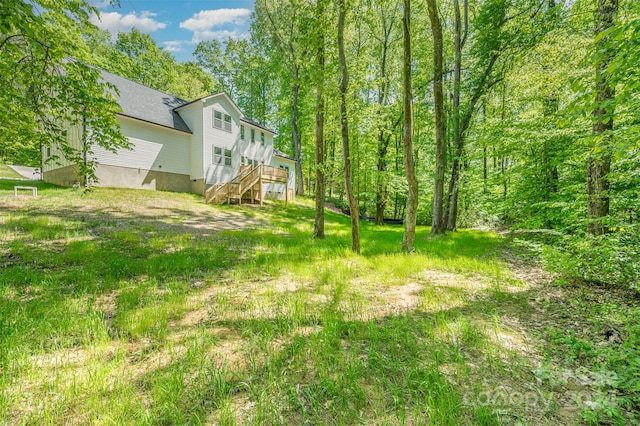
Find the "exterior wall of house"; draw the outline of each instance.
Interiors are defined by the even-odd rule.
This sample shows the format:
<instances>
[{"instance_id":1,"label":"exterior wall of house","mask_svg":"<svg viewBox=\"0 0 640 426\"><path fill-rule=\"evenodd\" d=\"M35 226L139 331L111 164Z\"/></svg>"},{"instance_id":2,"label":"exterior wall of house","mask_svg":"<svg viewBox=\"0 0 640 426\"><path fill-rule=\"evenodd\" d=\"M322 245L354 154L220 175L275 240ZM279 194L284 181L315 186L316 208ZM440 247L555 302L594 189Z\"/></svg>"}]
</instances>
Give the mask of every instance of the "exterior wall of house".
<instances>
[{"instance_id":1,"label":"exterior wall of house","mask_svg":"<svg viewBox=\"0 0 640 426\"><path fill-rule=\"evenodd\" d=\"M204 135L201 167L204 171L204 182L206 187L219 182L228 182L238 175L241 165L251 162L270 164L273 153L273 134L241 120L241 116L238 111L224 95L219 95L211 98L206 101L202 110ZM214 127L214 111L222 112L222 129ZM224 114L231 116L231 131L224 129ZM221 157L216 157L215 149L220 148ZM255 140L251 142L251 132L253 128ZM230 150L231 157L225 155L225 150ZM241 130L244 126L244 139L241 138ZM261 141L264 133L264 145ZM229 157L231 164L227 164Z\"/></svg>"},{"instance_id":2,"label":"exterior wall of house","mask_svg":"<svg viewBox=\"0 0 640 426\"><path fill-rule=\"evenodd\" d=\"M295 161L275 155L271 159L271 166L282 168L288 170L288 182L287 187L289 191L289 200L293 200L295 195ZM285 200L286 196L284 192L285 188L282 184L277 184L274 183L266 185L265 196L269 198L281 199Z\"/></svg>"},{"instance_id":3,"label":"exterior wall of house","mask_svg":"<svg viewBox=\"0 0 640 426\"><path fill-rule=\"evenodd\" d=\"M67 165L69 166L60 167L53 169L45 170L43 174L43 180L46 182L55 184L63 186L73 186L76 182L80 182L82 178L80 177L78 167L77 165Z\"/></svg>"},{"instance_id":4,"label":"exterior wall of house","mask_svg":"<svg viewBox=\"0 0 640 426\"><path fill-rule=\"evenodd\" d=\"M118 118L123 134L127 136L132 145L130 149L119 149L114 153L96 145L92 146L93 157L99 164L134 169L188 175L190 174L190 149L191 135L186 133L119 116Z\"/></svg>"},{"instance_id":5,"label":"exterior wall of house","mask_svg":"<svg viewBox=\"0 0 640 426\"><path fill-rule=\"evenodd\" d=\"M96 168L95 174L99 181L93 185L104 187L111 187L141 189L160 190L183 192L191 192L192 186L192 182L188 174L183 174L137 168L133 168L110 165L100 164Z\"/></svg>"},{"instance_id":6,"label":"exterior wall of house","mask_svg":"<svg viewBox=\"0 0 640 426\"><path fill-rule=\"evenodd\" d=\"M203 122L202 105L202 101L197 101L178 110L179 114L192 131L191 141L190 162L190 173L191 179L195 182L204 178L203 157L203 135L204 131ZM202 191L193 191L197 193L202 193Z\"/></svg>"},{"instance_id":7,"label":"exterior wall of house","mask_svg":"<svg viewBox=\"0 0 640 426\"><path fill-rule=\"evenodd\" d=\"M41 152L43 160L43 171L45 175L54 176L63 176L69 171L55 174L48 173L61 168L65 168L69 166L73 166L73 163L67 160L64 156L62 151L59 146L54 145L50 147L43 147ZM70 125L68 124L64 126L67 133L67 138L66 142L67 146L75 149L80 153L82 152L83 146L82 138L83 130L82 124ZM77 172L72 183L72 184L76 182L78 177ZM47 181L51 183L62 184L58 182Z\"/></svg>"}]
</instances>

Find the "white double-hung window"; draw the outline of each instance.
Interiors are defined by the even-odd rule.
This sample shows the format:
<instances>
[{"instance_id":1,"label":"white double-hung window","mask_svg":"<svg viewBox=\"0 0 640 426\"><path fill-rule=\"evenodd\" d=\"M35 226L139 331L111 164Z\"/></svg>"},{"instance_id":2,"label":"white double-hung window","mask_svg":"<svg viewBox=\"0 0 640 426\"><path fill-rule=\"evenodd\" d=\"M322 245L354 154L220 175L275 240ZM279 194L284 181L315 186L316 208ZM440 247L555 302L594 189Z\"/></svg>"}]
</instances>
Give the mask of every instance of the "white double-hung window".
<instances>
[{"instance_id":1,"label":"white double-hung window","mask_svg":"<svg viewBox=\"0 0 640 426\"><path fill-rule=\"evenodd\" d=\"M223 148L213 146L213 156L212 160L213 164L217 164L219 165L223 164L226 166L231 166L232 162L232 154L230 149Z\"/></svg>"},{"instance_id":2,"label":"white double-hung window","mask_svg":"<svg viewBox=\"0 0 640 426\"><path fill-rule=\"evenodd\" d=\"M232 120L230 115L214 109L213 112L213 127L230 132L232 131Z\"/></svg>"}]
</instances>

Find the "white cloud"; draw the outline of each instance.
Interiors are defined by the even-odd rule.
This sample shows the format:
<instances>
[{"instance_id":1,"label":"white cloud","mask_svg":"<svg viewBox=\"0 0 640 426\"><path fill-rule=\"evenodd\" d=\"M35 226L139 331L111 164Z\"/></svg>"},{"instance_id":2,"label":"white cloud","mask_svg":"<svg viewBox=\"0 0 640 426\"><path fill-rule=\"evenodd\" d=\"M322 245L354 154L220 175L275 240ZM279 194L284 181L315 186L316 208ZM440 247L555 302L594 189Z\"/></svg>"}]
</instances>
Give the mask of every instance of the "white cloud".
<instances>
[{"instance_id":1,"label":"white cloud","mask_svg":"<svg viewBox=\"0 0 640 426\"><path fill-rule=\"evenodd\" d=\"M93 24L102 29L110 32L115 35L119 32L125 32L129 31L134 27L144 33L149 33L166 28L167 24L153 19L157 14L147 11L142 11L139 15L133 12L123 15L117 12L101 12L98 16L94 15L90 19Z\"/></svg>"},{"instance_id":2,"label":"white cloud","mask_svg":"<svg viewBox=\"0 0 640 426\"><path fill-rule=\"evenodd\" d=\"M180 23L180 27L194 32L198 32L210 30L215 27L221 26L226 24L243 25L249 17L252 12L248 9L225 9L209 10L203 10L195 14L190 18Z\"/></svg>"},{"instance_id":3,"label":"white cloud","mask_svg":"<svg viewBox=\"0 0 640 426\"><path fill-rule=\"evenodd\" d=\"M225 40L229 38L242 39L249 37L247 33L241 32L234 28L245 24L251 15L250 9L225 9L207 10L203 10L195 14L190 18L184 21L179 24L180 28L192 31L193 35L190 43L200 43L198 42L214 39Z\"/></svg>"},{"instance_id":4,"label":"white cloud","mask_svg":"<svg viewBox=\"0 0 640 426\"><path fill-rule=\"evenodd\" d=\"M198 43L201 41L216 39L223 41L229 38L239 39L243 39L248 38L248 34L239 32L235 30L231 31L225 30L216 30L214 31L199 31L194 33L191 43Z\"/></svg>"},{"instance_id":5,"label":"white cloud","mask_svg":"<svg viewBox=\"0 0 640 426\"><path fill-rule=\"evenodd\" d=\"M170 52L180 52L185 50L182 47L183 41L177 40L175 41L167 41L163 42L164 45L166 50Z\"/></svg>"}]
</instances>

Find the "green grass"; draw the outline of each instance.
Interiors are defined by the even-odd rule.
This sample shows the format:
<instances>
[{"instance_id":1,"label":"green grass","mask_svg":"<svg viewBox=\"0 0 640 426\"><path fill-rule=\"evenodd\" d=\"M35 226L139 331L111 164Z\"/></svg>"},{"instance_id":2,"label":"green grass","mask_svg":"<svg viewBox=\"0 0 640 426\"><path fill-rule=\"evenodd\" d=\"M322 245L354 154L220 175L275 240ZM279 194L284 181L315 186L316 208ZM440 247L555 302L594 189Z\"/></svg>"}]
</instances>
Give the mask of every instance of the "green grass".
<instances>
[{"instance_id":1,"label":"green grass","mask_svg":"<svg viewBox=\"0 0 640 426\"><path fill-rule=\"evenodd\" d=\"M7 165L3 164L0 164L0 178L9 179L21 179L24 177L18 173Z\"/></svg>"},{"instance_id":2,"label":"green grass","mask_svg":"<svg viewBox=\"0 0 640 426\"><path fill-rule=\"evenodd\" d=\"M419 226L414 255L399 254L403 227L362 224L362 256L350 253L349 219L327 211L326 240L311 239L314 212L306 200L289 207L279 204L264 207L204 205L200 196L184 194L99 188L86 192L37 182L40 198L13 198L11 181L0 181L0 419L7 424L53 423L144 424L512 424L558 424L551 385L540 385L532 371L539 366L525 332L513 322L530 314L531 289L516 277L503 256L504 242L497 234L466 230L432 239L427 228ZM511 395L545 395L535 402L497 398L505 385Z\"/></svg>"}]
</instances>

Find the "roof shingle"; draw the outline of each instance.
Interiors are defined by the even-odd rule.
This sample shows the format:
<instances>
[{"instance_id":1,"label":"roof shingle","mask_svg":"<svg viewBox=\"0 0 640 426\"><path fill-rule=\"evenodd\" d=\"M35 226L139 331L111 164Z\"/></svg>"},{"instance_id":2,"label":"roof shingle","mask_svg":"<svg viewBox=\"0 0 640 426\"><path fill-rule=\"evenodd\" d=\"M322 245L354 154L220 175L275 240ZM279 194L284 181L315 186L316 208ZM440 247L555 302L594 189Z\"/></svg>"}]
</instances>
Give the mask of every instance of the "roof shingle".
<instances>
[{"instance_id":1,"label":"roof shingle","mask_svg":"<svg viewBox=\"0 0 640 426\"><path fill-rule=\"evenodd\" d=\"M187 101L151 88L103 70L102 71L102 78L104 82L112 84L117 88L119 93L115 95L118 103L122 109L122 115L188 133L193 133L184 121L174 109L187 103Z\"/></svg>"}]
</instances>

